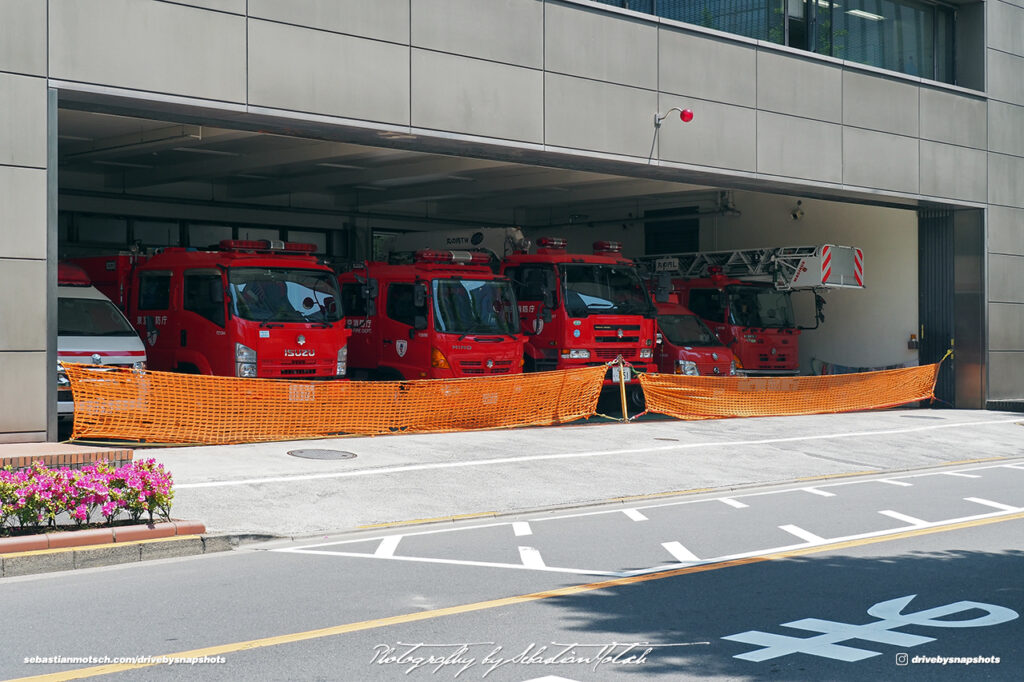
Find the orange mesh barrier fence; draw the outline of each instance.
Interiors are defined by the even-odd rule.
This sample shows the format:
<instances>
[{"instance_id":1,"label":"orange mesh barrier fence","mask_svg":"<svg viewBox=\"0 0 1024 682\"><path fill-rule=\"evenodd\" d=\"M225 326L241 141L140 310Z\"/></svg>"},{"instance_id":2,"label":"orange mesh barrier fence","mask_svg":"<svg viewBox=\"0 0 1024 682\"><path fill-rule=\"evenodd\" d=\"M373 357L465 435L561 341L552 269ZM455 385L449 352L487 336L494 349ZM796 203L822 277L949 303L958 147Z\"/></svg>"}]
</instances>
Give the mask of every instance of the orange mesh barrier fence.
<instances>
[{"instance_id":1,"label":"orange mesh barrier fence","mask_svg":"<svg viewBox=\"0 0 1024 682\"><path fill-rule=\"evenodd\" d=\"M388 382L310 381L245 379L108 368L70 363L65 365L75 404L73 439L102 438L157 443L196 444L222 444L329 437L344 434L370 435L397 432L429 432L560 424L595 415L606 366L490 378Z\"/></svg>"},{"instance_id":2,"label":"orange mesh barrier fence","mask_svg":"<svg viewBox=\"0 0 1024 682\"><path fill-rule=\"evenodd\" d=\"M660 374L639 374L648 410L682 419L701 419L731 417L788 416L857 411L897 406L934 397L934 387L940 363L909 368L841 375L786 377L702 377Z\"/></svg>"}]
</instances>

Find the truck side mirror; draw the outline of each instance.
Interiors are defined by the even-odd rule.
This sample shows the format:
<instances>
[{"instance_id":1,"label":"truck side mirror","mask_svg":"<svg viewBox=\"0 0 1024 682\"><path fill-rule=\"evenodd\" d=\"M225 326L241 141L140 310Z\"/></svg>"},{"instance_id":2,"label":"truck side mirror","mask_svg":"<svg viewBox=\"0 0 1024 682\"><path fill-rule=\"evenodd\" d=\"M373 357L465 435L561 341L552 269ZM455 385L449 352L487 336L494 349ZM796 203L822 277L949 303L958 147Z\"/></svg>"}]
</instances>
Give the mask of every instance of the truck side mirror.
<instances>
[{"instance_id":1,"label":"truck side mirror","mask_svg":"<svg viewBox=\"0 0 1024 682\"><path fill-rule=\"evenodd\" d=\"M552 308L545 306L541 312L541 319L546 323L550 323L552 320Z\"/></svg>"},{"instance_id":2,"label":"truck side mirror","mask_svg":"<svg viewBox=\"0 0 1024 682\"><path fill-rule=\"evenodd\" d=\"M216 304L222 304L224 301L225 292L222 283L218 280L212 280L209 284L209 299Z\"/></svg>"},{"instance_id":3,"label":"truck side mirror","mask_svg":"<svg viewBox=\"0 0 1024 682\"><path fill-rule=\"evenodd\" d=\"M336 312L337 308L337 304L334 297L326 297L323 303L323 307L327 312L332 313Z\"/></svg>"},{"instance_id":4,"label":"truck side mirror","mask_svg":"<svg viewBox=\"0 0 1024 682\"><path fill-rule=\"evenodd\" d=\"M374 279L369 279L361 286L361 294L364 299L372 300L376 299L379 293L379 287L378 280Z\"/></svg>"},{"instance_id":5,"label":"truck side mirror","mask_svg":"<svg viewBox=\"0 0 1024 682\"><path fill-rule=\"evenodd\" d=\"M426 303L427 294L426 285L422 283L418 283L414 285L413 294L413 303L415 307L419 308L423 307ZM425 320L424 322L424 329L425 327Z\"/></svg>"},{"instance_id":6,"label":"truck side mirror","mask_svg":"<svg viewBox=\"0 0 1024 682\"><path fill-rule=\"evenodd\" d=\"M671 277L668 273L658 273L654 299L659 303L665 303L669 302L672 288Z\"/></svg>"},{"instance_id":7,"label":"truck side mirror","mask_svg":"<svg viewBox=\"0 0 1024 682\"><path fill-rule=\"evenodd\" d=\"M413 328L416 330L425 330L427 327L427 320L426 316L422 315L415 315L413 321Z\"/></svg>"}]
</instances>

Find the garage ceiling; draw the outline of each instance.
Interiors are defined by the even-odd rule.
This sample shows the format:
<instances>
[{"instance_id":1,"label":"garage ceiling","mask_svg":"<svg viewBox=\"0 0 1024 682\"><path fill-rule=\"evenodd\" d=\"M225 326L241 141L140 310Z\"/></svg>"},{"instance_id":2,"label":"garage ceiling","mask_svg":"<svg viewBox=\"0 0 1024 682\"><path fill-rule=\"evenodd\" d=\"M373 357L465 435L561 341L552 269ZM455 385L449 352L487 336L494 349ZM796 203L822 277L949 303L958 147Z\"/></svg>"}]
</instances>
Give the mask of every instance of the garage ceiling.
<instances>
[{"instance_id":1,"label":"garage ceiling","mask_svg":"<svg viewBox=\"0 0 1024 682\"><path fill-rule=\"evenodd\" d=\"M130 198L158 197L163 201L202 200L215 204L313 208L354 216L400 216L500 224L540 224L579 213L578 208L628 201L661 203L711 189L703 186L593 172L402 149L415 143L401 140L402 133L378 133L389 146L382 147L124 116L73 109L59 110L59 182L61 194Z\"/></svg>"}]
</instances>

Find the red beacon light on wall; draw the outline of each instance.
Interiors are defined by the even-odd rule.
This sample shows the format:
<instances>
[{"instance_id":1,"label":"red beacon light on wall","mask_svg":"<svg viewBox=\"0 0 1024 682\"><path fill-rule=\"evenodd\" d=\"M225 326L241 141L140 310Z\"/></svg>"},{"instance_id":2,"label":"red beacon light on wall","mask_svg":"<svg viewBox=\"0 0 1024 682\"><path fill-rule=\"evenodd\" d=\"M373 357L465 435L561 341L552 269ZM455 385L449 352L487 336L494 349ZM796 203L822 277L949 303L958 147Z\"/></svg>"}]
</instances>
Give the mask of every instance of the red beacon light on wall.
<instances>
[{"instance_id":1,"label":"red beacon light on wall","mask_svg":"<svg viewBox=\"0 0 1024 682\"><path fill-rule=\"evenodd\" d=\"M622 243L617 241L597 241L593 243L593 249L594 255L603 255L612 256L621 254L622 250Z\"/></svg>"},{"instance_id":2,"label":"red beacon light on wall","mask_svg":"<svg viewBox=\"0 0 1024 682\"><path fill-rule=\"evenodd\" d=\"M481 252L433 250L428 249L416 251L414 255L414 260L419 263L451 264L489 265L490 259L488 255Z\"/></svg>"},{"instance_id":3,"label":"red beacon light on wall","mask_svg":"<svg viewBox=\"0 0 1024 682\"><path fill-rule=\"evenodd\" d=\"M316 253L317 245L310 243L288 242L277 240L220 240L219 249L226 251L238 251L261 252L275 251L295 253Z\"/></svg>"},{"instance_id":4,"label":"red beacon light on wall","mask_svg":"<svg viewBox=\"0 0 1024 682\"><path fill-rule=\"evenodd\" d=\"M694 114L692 110L679 107L672 107L663 115L657 114L656 112L654 119L654 126L657 128L661 126L663 120L669 116L674 111L679 112L679 118L684 123L688 123L692 121L694 117Z\"/></svg>"},{"instance_id":5,"label":"red beacon light on wall","mask_svg":"<svg viewBox=\"0 0 1024 682\"><path fill-rule=\"evenodd\" d=\"M567 248L567 239L558 237L542 237L537 240L538 253L554 251L565 251Z\"/></svg>"}]
</instances>

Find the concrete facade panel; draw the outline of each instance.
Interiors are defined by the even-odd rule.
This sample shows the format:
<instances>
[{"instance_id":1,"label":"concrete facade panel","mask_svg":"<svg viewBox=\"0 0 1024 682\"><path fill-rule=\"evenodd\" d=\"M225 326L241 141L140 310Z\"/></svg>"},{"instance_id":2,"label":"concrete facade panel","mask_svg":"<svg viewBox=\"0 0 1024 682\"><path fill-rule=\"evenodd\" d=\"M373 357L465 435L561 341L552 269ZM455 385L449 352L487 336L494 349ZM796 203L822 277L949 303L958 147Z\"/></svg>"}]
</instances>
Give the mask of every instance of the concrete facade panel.
<instances>
[{"instance_id":1,"label":"concrete facade panel","mask_svg":"<svg viewBox=\"0 0 1024 682\"><path fill-rule=\"evenodd\" d=\"M1019 350L1024 350L1024 305L1016 304L990 303L989 308L989 317L990 321L989 338L990 349L994 351Z\"/></svg>"},{"instance_id":2,"label":"concrete facade panel","mask_svg":"<svg viewBox=\"0 0 1024 682\"><path fill-rule=\"evenodd\" d=\"M545 67L548 71L654 90L658 85L658 30L656 24L639 19L634 19L578 6L547 2L545 13Z\"/></svg>"},{"instance_id":3,"label":"concrete facade panel","mask_svg":"<svg viewBox=\"0 0 1024 682\"><path fill-rule=\"evenodd\" d=\"M47 101L46 80L42 78L0 73L0 165L28 166L41 168L46 166L46 123Z\"/></svg>"},{"instance_id":4,"label":"concrete facade panel","mask_svg":"<svg viewBox=\"0 0 1024 682\"><path fill-rule=\"evenodd\" d=\"M902 192L917 193L920 185L918 149L919 142L917 138L905 137L852 128L843 128L843 182L848 185Z\"/></svg>"},{"instance_id":5,"label":"concrete facade panel","mask_svg":"<svg viewBox=\"0 0 1024 682\"><path fill-rule=\"evenodd\" d=\"M841 67L768 51L759 51L757 59L757 104L759 109L829 122L838 123L842 121L843 77Z\"/></svg>"},{"instance_id":6,"label":"concrete facade panel","mask_svg":"<svg viewBox=\"0 0 1024 682\"><path fill-rule=\"evenodd\" d=\"M537 143L543 142L543 75L541 71L446 54L414 49L412 57L412 125L416 127Z\"/></svg>"},{"instance_id":7,"label":"concrete facade panel","mask_svg":"<svg viewBox=\"0 0 1024 682\"><path fill-rule=\"evenodd\" d=\"M1021 386L1024 386L1024 352L989 352L989 369L988 374L989 400L1011 400L1020 401L1022 394Z\"/></svg>"},{"instance_id":8,"label":"concrete facade panel","mask_svg":"<svg viewBox=\"0 0 1024 682\"><path fill-rule=\"evenodd\" d=\"M653 113L658 105L657 94L650 91L547 73L545 85L545 143L549 145L648 158L654 136Z\"/></svg>"},{"instance_id":9,"label":"concrete facade panel","mask_svg":"<svg viewBox=\"0 0 1024 682\"><path fill-rule=\"evenodd\" d=\"M0 412L0 442L8 441L4 434L23 434L27 432L46 432L46 382L39 380L44 377L55 377L55 368L47 368L45 352L8 352L0 351L0 374L4 379L4 385L0 389L0 402L4 407ZM25 440L23 437L14 440Z\"/></svg>"},{"instance_id":10,"label":"concrete facade panel","mask_svg":"<svg viewBox=\"0 0 1024 682\"><path fill-rule=\"evenodd\" d=\"M1024 6L1018 6L995 0L991 0L985 4L988 11L988 19L987 44L991 48L1017 55L1024 55L1024 31L1019 27L1024 26Z\"/></svg>"},{"instance_id":11,"label":"concrete facade panel","mask_svg":"<svg viewBox=\"0 0 1024 682\"><path fill-rule=\"evenodd\" d=\"M843 159L842 154L842 126L760 111L757 115L757 172L775 175L837 183L842 182Z\"/></svg>"},{"instance_id":12,"label":"concrete facade panel","mask_svg":"<svg viewBox=\"0 0 1024 682\"><path fill-rule=\"evenodd\" d=\"M1021 76L1024 71L1024 56L1013 55L996 50L988 49L987 54L988 94L991 99L1024 106L1024 80Z\"/></svg>"},{"instance_id":13,"label":"concrete facade panel","mask_svg":"<svg viewBox=\"0 0 1024 682\"><path fill-rule=\"evenodd\" d=\"M989 203L1004 206L1024 208L1024 157L1011 156L991 153L988 156L988 197Z\"/></svg>"},{"instance_id":14,"label":"concrete facade panel","mask_svg":"<svg viewBox=\"0 0 1024 682\"><path fill-rule=\"evenodd\" d=\"M164 2L142 2L127 0L49 0L49 68L51 78L231 102L244 102L246 75L246 21L244 17Z\"/></svg>"},{"instance_id":15,"label":"concrete facade panel","mask_svg":"<svg viewBox=\"0 0 1024 682\"><path fill-rule=\"evenodd\" d=\"M409 40L409 0L334 0L248 0L250 17L270 20L356 36L407 44Z\"/></svg>"},{"instance_id":16,"label":"concrete facade panel","mask_svg":"<svg viewBox=\"0 0 1024 682\"><path fill-rule=\"evenodd\" d=\"M926 141L920 141L920 193L929 196L979 202L985 202L987 197L987 155L984 151Z\"/></svg>"},{"instance_id":17,"label":"concrete facade panel","mask_svg":"<svg viewBox=\"0 0 1024 682\"><path fill-rule=\"evenodd\" d=\"M46 170L0 166L0 223L5 245L0 253L0 257L45 259L47 254L47 214L46 209L47 197Z\"/></svg>"},{"instance_id":18,"label":"concrete facade panel","mask_svg":"<svg viewBox=\"0 0 1024 682\"><path fill-rule=\"evenodd\" d=\"M988 252L993 253L1014 254L1024 256L1024 209L990 206L988 212L987 228L988 242Z\"/></svg>"},{"instance_id":19,"label":"concrete facade panel","mask_svg":"<svg viewBox=\"0 0 1024 682\"><path fill-rule=\"evenodd\" d=\"M684 125L675 114L664 120L658 132L658 149L661 160L694 164L752 172L756 171L756 113L753 109L697 100L688 100L686 104L698 112L692 121ZM659 111L665 112L679 100L672 95L662 95Z\"/></svg>"},{"instance_id":20,"label":"concrete facade panel","mask_svg":"<svg viewBox=\"0 0 1024 682\"><path fill-rule=\"evenodd\" d=\"M404 46L263 21L252 21L250 25L249 50L249 102L253 105L407 125L409 121L409 49Z\"/></svg>"},{"instance_id":21,"label":"concrete facade panel","mask_svg":"<svg viewBox=\"0 0 1024 682\"><path fill-rule=\"evenodd\" d=\"M479 0L413 0L411 7L411 36L413 46L533 68L543 68L544 52L544 5L542 0L490 0L485 11L480 11Z\"/></svg>"},{"instance_id":22,"label":"concrete facade panel","mask_svg":"<svg viewBox=\"0 0 1024 682\"><path fill-rule=\"evenodd\" d=\"M696 35L679 30L662 27L659 36L660 88L663 93L672 93L712 101L751 107L755 106L757 101L757 80L756 75L757 53L753 47Z\"/></svg>"},{"instance_id":23,"label":"concrete facade panel","mask_svg":"<svg viewBox=\"0 0 1024 682\"><path fill-rule=\"evenodd\" d=\"M987 142L986 101L949 92L925 88L921 88L921 125L920 136L924 139L982 149L986 147Z\"/></svg>"},{"instance_id":24,"label":"concrete facade panel","mask_svg":"<svg viewBox=\"0 0 1024 682\"><path fill-rule=\"evenodd\" d=\"M0 71L40 76L46 76L46 42L47 20L46 4L37 0L1 0L0 5Z\"/></svg>"},{"instance_id":25,"label":"concrete facade panel","mask_svg":"<svg viewBox=\"0 0 1024 682\"><path fill-rule=\"evenodd\" d=\"M919 88L915 85L847 70L843 75L843 123L850 126L870 129L905 136L917 136L919 132Z\"/></svg>"},{"instance_id":26,"label":"concrete facade panel","mask_svg":"<svg viewBox=\"0 0 1024 682\"><path fill-rule=\"evenodd\" d=\"M46 260L0 259L0 321L0 351L46 351ZM5 376L3 390L20 385L13 383L9 385Z\"/></svg>"},{"instance_id":27,"label":"concrete facade panel","mask_svg":"<svg viewBox=\"0 0 1024 682\"><path fill-rule=\"evenodd\" d=\"M172 0L177 3L222 12L245 15L246 11L246 4L247 0Z\"/></svg>"},{"instance_id":28,"label":"concrete facade panel","mask_svg":"<svg viewBox=\"0 0 1024 682\"><path fill-rule=\"evenodd\" d=\"M1007 255L989 253L988 262L989 302L994 303L1024 303L1024 287L1020 287L1021 275L1024 270L1024 256ZM1020 339L1021 348L1024 348L1024 339Z\"/></svg>"},{"instance_id":29,"label":"concrete facade panel","mask_svg":"<svg viewBox=\"0 0 1024 682\"><path fill-rule=\"evenodd\" d=\"M1024 156L1024 106L1011 105L995 101L988 103L989 127L989 151L1020 156Z\"/></svg>"}]
</instances>

